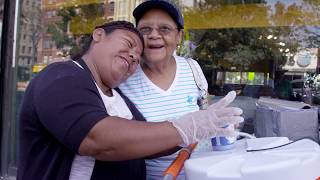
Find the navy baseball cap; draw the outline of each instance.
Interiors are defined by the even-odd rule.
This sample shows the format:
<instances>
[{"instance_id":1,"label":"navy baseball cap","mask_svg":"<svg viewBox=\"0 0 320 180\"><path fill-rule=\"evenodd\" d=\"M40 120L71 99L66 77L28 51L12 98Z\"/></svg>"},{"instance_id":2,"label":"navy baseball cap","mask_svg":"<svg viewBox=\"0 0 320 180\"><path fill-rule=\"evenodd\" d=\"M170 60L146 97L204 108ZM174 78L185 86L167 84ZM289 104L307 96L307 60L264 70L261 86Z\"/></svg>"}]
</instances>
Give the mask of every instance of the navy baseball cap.
<instances>
[{"instance_id":1,"label":"navy baseball cap","mask_svg":"<svg viewBox=\"0 0 320 180\"><path fill-rule=\"evenodd\" d=\"M133 15L136 21L136 26L140 20L146 12L152 9L161 9L168 13L170 15L177 25L179 29L183 29L184 27L184 21L181 13L178 7L168 0L147 0L136 7L133 12Z\"/></svg>"}]
</instances>

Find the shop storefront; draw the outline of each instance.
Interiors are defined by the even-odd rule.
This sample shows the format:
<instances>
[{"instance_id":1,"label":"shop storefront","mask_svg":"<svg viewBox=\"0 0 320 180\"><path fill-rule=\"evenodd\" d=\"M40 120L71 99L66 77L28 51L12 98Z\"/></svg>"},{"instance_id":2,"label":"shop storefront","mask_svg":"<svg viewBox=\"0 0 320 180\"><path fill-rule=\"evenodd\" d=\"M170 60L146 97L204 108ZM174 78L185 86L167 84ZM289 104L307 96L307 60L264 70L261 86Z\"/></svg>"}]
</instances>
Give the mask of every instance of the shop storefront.
<instances>
[{"instance_id":1,"label":"shop storefront","mask_svg":"<svg viewBox=\"0 0 320 180\"><path fill-rule=\"evenodd\" d=\"M181 8L185 21L185 32L184 39L177 51L178 55L192 57L200 64L209 84L209 93L216 96L222 96L232 90L236 90L243 106L251 107L257 98L266 96L293 101L303 101L316 106L320 104L320 78L319 74L320 64L320 2L316 0L222 0L218 1L196 0L176 0L177 5ZM121 20L134 21L131 15L133 8L143 1L139 0L77 0L73 1L57 0L0 0L0 33L1 45L0 69L1 151L1 176L15 176L16 172L17 158L18 132L17 132L19 109L25 89L32 78L40 71L48 65L55 62L69 60L70 55L77 52L94 27L106 21ZM247 119L254 118L247 114Z\"/></svg>"}]
</instances>

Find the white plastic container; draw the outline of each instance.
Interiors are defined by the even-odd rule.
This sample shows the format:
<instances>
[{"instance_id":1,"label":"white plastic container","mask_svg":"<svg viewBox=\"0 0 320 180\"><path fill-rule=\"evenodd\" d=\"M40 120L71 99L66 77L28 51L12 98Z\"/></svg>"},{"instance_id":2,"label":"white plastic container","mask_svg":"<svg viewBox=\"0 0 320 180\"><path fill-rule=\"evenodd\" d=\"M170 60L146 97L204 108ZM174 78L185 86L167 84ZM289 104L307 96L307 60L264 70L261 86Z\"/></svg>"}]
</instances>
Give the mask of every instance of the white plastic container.
<instances>
[{"instance_id":1,"label":"white plastic container","mask_svg":"<svg viewBox=\"0 0 320 180\"><path fill-rule=\"evenodd\" d=\"M320 177L320 148L318 144L310 140L306 139L299 141L283 147L264 151L246 152L247 149L257 149L273 147L290 142L286 137L270 137L268 138L260 138L248 140L249 148L248 146L246 140L240 140L235 143L235 148L230 150L224 151L197 152L193 153L190 159L185 162L185 169L187 180L272 180L282 180L286 179L295 180L314 180L318 177Z\"/></svg>"}]
</instances>

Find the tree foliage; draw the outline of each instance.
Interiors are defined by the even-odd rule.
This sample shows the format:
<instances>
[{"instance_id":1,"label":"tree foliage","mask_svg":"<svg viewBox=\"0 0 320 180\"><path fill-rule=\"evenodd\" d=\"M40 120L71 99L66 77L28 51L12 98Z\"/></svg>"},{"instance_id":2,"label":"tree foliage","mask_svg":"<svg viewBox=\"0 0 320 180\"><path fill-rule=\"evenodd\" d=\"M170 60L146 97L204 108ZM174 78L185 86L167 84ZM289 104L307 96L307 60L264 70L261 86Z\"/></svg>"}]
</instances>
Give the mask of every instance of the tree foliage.
<instances>
[{"instance_id":1,"label":"tree foliage","mask_svg":"<svg viewBox=\"0 0 320 180\"><path fill-rule=\"evenodd\" d=\"M187 9L184 14L188 16L198 17L196 22L206 27L213 27L212 22L214 21L221 25L228 22L218 21L225 19L233 19L229 18L239 15L242 10L238 6L245 5L249 5L253 9L258 9L261 11L247 11L241 20L251 22L263 22L264 27L221 28L211 29L188 29L189 36L189 40L196 44L193 54L195 58L209 63L213 68L224 69L235 67L237 71L245 71L249 69L255 69L254 66L258 64L268 64L268 61L274 61L276 68L281 69L282 66L292 60L292 58L288 58L300 49L308 47L320 47L319 26L314 26L304 25L307 21L310 25L319 23L319 1L305 0L302 4L290 3L285 4L279 1L272 5L262 0L204 0L199 3L197 8ZM218 15L223 11L223 17ZM226 8L231 10L226 12ZM254 20L259 17L258 21ZM214 19L208 19L214 17Z\"/></svg>"},{"instance_id":2,"label":"tree foliage","mask_svg":"<svg viewBox=\"0 0 320 180\"><path fill-rule=\"evenodd\" d=\"M65 56L78 52L83 45L87 41L85 40L95 27L102 24L106 22L104 15L104 8L103 4L99 3L94 3L90 4L86 4L79 6L67 6L62 8L58 11L58 15L62 20L55 23L50 24L48 28L48 33L52 34L52 39L55 41L56 47L62 51Z\"/></svg>"},{"instance_id":3,"label":"tree foliage","mask_svg":"<svg viewBox=\"0 0 320 180\"><path fill-rule=\"evenodd\" d=\"M51 34L56 46L56 48L61 50L65 53L63 54L67 54L66 50L75 45L75 41L73 37L68 34L68 25L72 18L76 16L75 8L71 7L67 8L63 8L58 11L58 16L60 16L62 20L55 23L49 25L48 29L48 33L50 33Z\"/></svg>"}]
</instances>

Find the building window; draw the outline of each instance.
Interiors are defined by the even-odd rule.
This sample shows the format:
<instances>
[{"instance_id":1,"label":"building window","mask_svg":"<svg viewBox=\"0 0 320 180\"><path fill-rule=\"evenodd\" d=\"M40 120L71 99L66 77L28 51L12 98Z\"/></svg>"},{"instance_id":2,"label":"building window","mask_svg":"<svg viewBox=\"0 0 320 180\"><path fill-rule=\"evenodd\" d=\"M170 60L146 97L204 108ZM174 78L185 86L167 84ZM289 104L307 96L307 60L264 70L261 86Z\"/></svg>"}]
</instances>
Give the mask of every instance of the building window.
<instances>
[{"instance_id":1,"label":"building window","mask_svg":"<svg viewBox=\"0 0 320 180\"><path fill-rule=\"evenodd\" d=\"M21 52L24 53L25 53L25 46L22 46Z\"/></svg>"},{"instance_id":2,"label":"building window","mask_svg":"<svg viewBox=\"0 0 320 180\"><path fill-rule=\"evenodd\" d=\"M48 64L49 63L48 56L44 56L43 58L43 62L44 64Z\"/></svg>"},{"instance_id":3,"label":"building window","mask_svg":"<svg viewBox=\"0 0 320 180\"><path fill-rule=\"evenodd\" d=\"M23 59L21 58L19 58L18 62L18 66L23 66Z\"/></svg>"},{"instance_id":4,"label":"building window","mask_svg":"<svg viewBox=\"0 0 320 180\"><path fill-rule=\"evenodd\" d=\"M33 35L30 35L29 40L30 43L32 43L33 37Z\"/></svg>"},{"instance_id":5,"label":"building window","mask_svg":"<svg viewBox=\"0 0 320 180\"><path fill-rule=\"evenodd\" d=\"M53 10L54 11L48 11L46 12L46 16L47 18L51 18L57 16L57 11ZM76 13L78 10L80 9L76 9Z\"/></svg>"},{"instance_id":6,"label":"building window","mask_svg":"<svg viewBox=\"0 0 320 180\"><path fill-rule=\"evenodd\" d=\"M50 63L49 62L49 60L48 56L45 55L43 58L43 62L46 64Z\"/></svg>"},{"instance_id":7,"label":"building window","mask_svg":"<svg viewBox=\"0 0 320 180\"><path fill-rule=\"evenodd\" d=\"M114 11L114 2L110 2L109 5L109 13L113 13Z\"/></svg>"},{"instance_id":8,"label":"building window","mask_svg":"<svg viewBox=\"0 0 320 180\"><path fill-rule=\"evenodd\" d=\"M47 39L48 40L44 40L43 47L45 49L49 49L51 46L51 41Z\"/></svg>"},{"instance_id":9,"label":"building window","mask_svg":"<svg viewBox=\"0 0 320 180\"><path fill-rule=\"evenodd\" d=\"M25 65L25 67L29 65L29 61L28 58L25 58L23 62L24 62L23 65L24 67Z\"/></svg>"},{"instance_id":10,"label":"building window","mask_svg":"<svg viewBox=\"0 0 320 180\"><path fill-rule=\"evenodd\" d=\"M124 15L126 13L127 5L127 1L120 1L119 4L119 9L120 15Z\"/></svg>"},{"instance_id":11,"label":"building window","mask_svg":"<svg viewBox=\"0 0 320 180\"><path fill-rule=\"evenodd\" d=\"M52 18L52 11L48 11L46 12L47 18Z\"/></svg>"}]
</instances>

